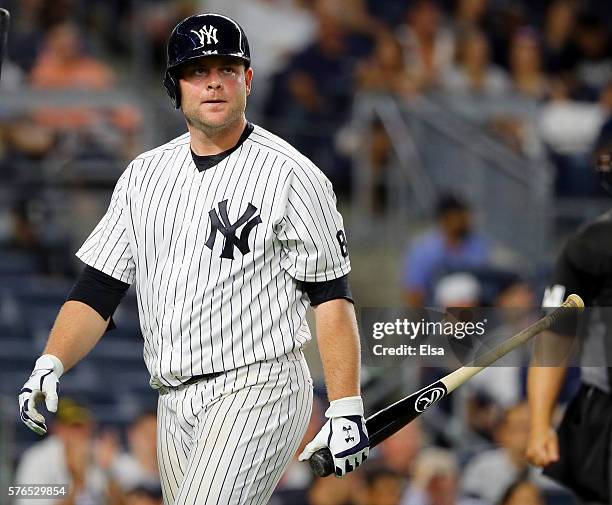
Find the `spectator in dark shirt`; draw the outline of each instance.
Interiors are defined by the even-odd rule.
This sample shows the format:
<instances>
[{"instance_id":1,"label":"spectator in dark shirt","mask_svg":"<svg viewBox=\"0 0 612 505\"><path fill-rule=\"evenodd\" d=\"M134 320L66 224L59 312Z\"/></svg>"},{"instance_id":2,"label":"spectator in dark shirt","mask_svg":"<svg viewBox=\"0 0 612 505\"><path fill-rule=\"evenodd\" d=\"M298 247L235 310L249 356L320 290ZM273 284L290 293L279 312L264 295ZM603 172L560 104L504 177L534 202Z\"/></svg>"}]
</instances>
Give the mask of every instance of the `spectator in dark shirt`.
<instances>
[{"instance_id":1,"label":"spectator in dark shirt","mask_svg":"<svg viewBox=\"0 0 612 505\"><path fill-rule=\"evenodd\" d=\"M432 0L418 0L411 4L407 17L407 23L400 32L400 39L405 48L409 67L414 77L418 89L427 90L438 85L442 74L451 66L454 54L454 38L452 32L444 27L442 21L442 13L436 2Z\"/></svg>"},{"instance_id":2,"label":"spectator in dark shirt","mask_svg":"<svg viewBox=\"0 0 612 505\"><path fill-rule=\"evenodd\" d=\"M510 49L510 68L514 91L518 95L524 97L538 100L544 98L549 91L547 79L542 68L542 62L540 42L536 31L530 28L521 28L512 38Z\"/></svg>"},{"instance_id":3,"label":"spectator in dark shirt","mask_svg":"<svg viewBox=\"0 0 612 505\"><path fill-rule=\"evenodd\" d=\"M44 32L42 24L42 13L43 3L39 0L20 0L13 5L9 2L8 6L3 3L2 7L7 7L11 13L10 42L7 47L9 59L17 64L26 73L30 71L37 57L43 42Z\"/></svg>"},{"instance_id":4,"label":"spectator in dark shirt","mask_svg":"<svg viewBox=\"0 0 612 505\"><path fill-rule=\"evenodd\" d=\"M576 8L575 3L570 0L555 0L549 7L547 11L544 23L542 45L543 43L543 51L544 67L548 73L556 73L571 70L576 63L577 53L577 49L573 40L572 35L575 28L575 22Z\"/></svg>"},{"instance_id":5,"label":"spectator in dark shirt","mask_svg":"<svg viewBox=\"0 0 612 505\"><path fill-rule=\"evenodd\" d=\"M588 13L581 16L576 32L576 39L580 53L580 60L577 64L576 71L578 79L583 85L591 90L592 98L595 99L609 80L612 79L612 61L610 35L607 27L599 16L593 13Z\"/></svg>"},{"instance_id":6,"label":"spectator in dark shirt","mask_svg":"<svg viewBox=\"0 0 612 505\"><path fill-rule=\"evenodd\" d=\"M287 69L277 80L271 91L266 109L268 116L282 120L285 137L318 165L326 174L335 186L336 193L341 193L349 187L349 163L336 152L335 136L340 128L348 119L352 102L354 66L361 50L359 44L353 45L354 37L333 17L318 13L318 35L314 43L301 52L294 56Z\"/></svg>"},{"instance_id":7,"label":"spectator in dark shirt","mask_svg":"<svg viewBox=\"0 0 612 505\"><path fill-rule=\"evenodd\" d=\"M489 4L489 0L457 0L456 5L455 12L453 21L457 32L460 33L468 30L484 30L486 25Z\"/></svg>"},{"instance_id":8,"label":"spectator in dark shirt","mask_svg":"<svg viewBox=\"0 0 612 505\"><path fill-rule=\"evenodd\" d=\"M462 32L458 39L457 46L457 63L445 73L443 83L445 90L452 94L465 95L474 95L495 97L504 94L509 89L509 81L505 71L490 62L490 50L487 38L483 32L473 29Z\"/></svg>"},{"instance_id":9,"label":"spectator in dark shirt","mask_svg":"<svg viewBox=\"0 0 612 505\"><path fill-rule=\"evenodd\" d=\"M612 149L612 81L610 81L604 88L600 96L600 105L605 115L604 123L601 128L595 143L595 151L596 156L600 154L600 152L610 152Z\"/></svg>"}]
</instances>

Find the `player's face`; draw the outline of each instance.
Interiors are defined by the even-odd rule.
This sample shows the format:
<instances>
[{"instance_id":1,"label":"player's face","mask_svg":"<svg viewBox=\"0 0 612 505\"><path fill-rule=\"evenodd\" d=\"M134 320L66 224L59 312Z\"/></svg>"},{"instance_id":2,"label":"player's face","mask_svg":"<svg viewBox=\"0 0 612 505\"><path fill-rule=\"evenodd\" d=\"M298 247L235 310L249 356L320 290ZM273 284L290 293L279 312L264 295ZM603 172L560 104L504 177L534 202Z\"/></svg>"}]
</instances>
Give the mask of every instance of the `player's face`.
<instances>
[{"instance_id":1,"label":"player's face","mask_svg":"<svg viewBox=\"0 0 612 505\"><path fill-rule=\"evenodd\" d=\"M246 100L250 92L253 73L252 68L245 69L244 63L237 58L218 56L211 56L198 59L188 63L182 68L179 81L181 93L181 107L188 123L206 133L211 133L228 128L243 118L246 107Z\"/></svg>"}]
</instances>

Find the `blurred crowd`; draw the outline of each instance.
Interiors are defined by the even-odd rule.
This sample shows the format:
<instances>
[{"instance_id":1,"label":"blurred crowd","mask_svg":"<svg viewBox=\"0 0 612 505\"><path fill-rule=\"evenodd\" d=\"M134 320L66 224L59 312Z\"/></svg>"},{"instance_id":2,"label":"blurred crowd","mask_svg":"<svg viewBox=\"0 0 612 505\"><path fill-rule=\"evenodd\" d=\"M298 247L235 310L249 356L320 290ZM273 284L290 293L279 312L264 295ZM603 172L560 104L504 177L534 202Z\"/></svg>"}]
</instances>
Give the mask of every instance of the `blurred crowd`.
<instances>
[{"instance_id":1,"label":"blurred crowd","mask_svg":"<svg viewBox=\"0 0 612 505\"><path fill-rule=\"evenodd\" d=\"M603 195L590 167L597 151L612 148L612 12L605 2L561 0L155 0L135 2L116 0L0 0L12 13L8 55L2 69L1 93L14 97L23 92L60 93L57 99L18 106L0 101L0 169L4 182L0 192L0 274L74 275L74 243L54 218L67 202L53 191L59 185L108 190L129 158L146 148L139 136L144 129L167 132L164 125L146 124L140 106L115 102L112 93L126 89L172 112L161 85L168 34L177 21L193 13L212 9L239 19L250 39L255 76L248 117L279 134L316 162L329 176L341 198L349 194L356 142L351 133L355 102L365 96L387 95L408 108L422 98L435 100L527 157L545 154L556 169L555 192L558 197L590 197ZM363 468L345 478L313 479L306 465L293 461L272 500L271 505L532 505L573 502L526 464L528 413L524 400L525 366L495 367L474 381L460 406L442 405L450 419L462 415L471 431L461 444L446 431L424 422L414 422L377 448ZM154 413L142 413L122 432L106 432L85 405L67 402L60 408L52 434L19 457L16 481L30 482L31 475L47 475L48 482L73 482L78 493L64 503L161 504L156 467ZM494 246L475 226L469 203L456 195L443 194L436 205L431 229L411 240L402 262L400 283L405 306L524 308L537 305L542 284L519 273L493 267ZM393 142L381 121L367 125L370 167L375 181L383 178L393 161ZM88 198L75 203L78 217L101 215ZM306 442L322 423L323 400L317 400ZM509 334L527 321L519 317L506 321ZM92 95L111 93L109 102L90 103ZM69 218L68 231L90 227ZM41 468L38 454L49 454Z\"/></svg>"},{"instance_id":2,"label":"blurred crowd","mask_svg":"<svg viewBox=\"0 0 612 505\"><path fill-rule=\"evenodd\" d=\"M108 185L134 155L150 146L142 144L142 132L148 129L159 142L181 132L180 120L174 132L166 127L174 122L161 118L157 125L147 124L143 114L161 105L167 115L173 114L160 84L165 64L165 43L174 23L192 13L212 9L239 18L250 38L256 81L248 108L251 119L278 133L312 159L328 175L341 199L349 194L354 175L354 160L361 145L368 145L367 161L372 173L374 200L384 200L384 190L376 192L395 162L395 147L387 128L380 120L354 128L354 104L364 96L388 95L407 107L424 97L441 102L446 109L479 126L523 155L549 158L555 169L555 191L558 196L587 197L603 195L591 168L594 150L606 149L612 141L612 65L610 14L604 2L568 0L513 1L487 0L157 0L142 2L61 0L1 0L13 12L8 51L0 88L16 97L22 91L45 92L43 104L31 99L18 106L10 100L0 105L0 168L8 185L14 184L17 195L0 218L0 241L20 239L10 233L17 213L30 222L42 188L67 180L83 188L98 184L102 172ZM127 90L151 103L122 103L111 93ZM93 103L98 95L107 96L107 102ZM98 172L80 166L94 163Z\"/></svg>"},{"instance_id":3,"label":"blurred crowd","mask_svg":"<svg viewBox=\"0 0 612 505\"><path fill-rule=\"evenodd\" d=\"M526 368L529 362L529 351L524 349L517 362L504 363L483 371L458 391L374 449L365 466L341 479L313 477L307 464L293 460L273 496L270 505L562 505L575 503L572 497L528 465L525 452L529 434L529 412L525 398ZM16 454L15 483L70 483L72 491L61 504L161 505L156 450L156 415L154 411L143 411L126 423L97 424L96 407L86 395L77 401L62 396L49 436ZM470 205L456 195L446 194L437 203L434 223L430 229L415 237L406 251L401 280L406 307L428 307L494 308L500 318L500 334L505 338L532 323L540 294L537 282L509 270L493 267L491 245L475 226ZM437 367L410 368L411 378L407 383L391 381L404 390L414 391L449 372L441 366ZM320 428L326 403L325 392L317 386L311 422L296 456ZM364 393L372 412L396 400L396 392L377 393L365 372ZM576 374L571 373L561 400L567 400L575 384ZM17 429L27 432L16 417ZM107 386L113 381L101 374Z\"/></svg>"},{"instance_id":4,"label":"blurred crowd","mask_svg":"<svg viewBox=\"0 0 612 505\"><path fill-rule=\"evenodd\" d=\"M126 505L161 505L162 501L156 451L156 412L147 410L134 418L124 433L108 430L99 429L93 414L86 406L64 396L60 401L51 434L25 451L19 460L14 480L15 485L25 485L35 483L52 485L69 484L69 492L57 500L44 500L45 503Z\"/></svg>"},{"instance_id":5,"label":"blurred crowd","mask_svg":"<svg viewBox=\"0 0 612 505\"><path fill-rule=\"evenodd\" d=\"M109 190L129 160L136 154L185 130L161 87L168 33L177 21L190 14L212 9L238 18L249 35L256 82L249 103L249 118L278 133L312 159L331 178L341 203L350 203L357 162L365 157L371 176L373 209L384 209L389 176L397 166L397 140L390 137L388 124L375 119L369 124L356 124L356 104L365 97L387 96L408 109L422 99L435 100L470 124L476 125L527 159L548 160L554 168L554 194L560 197L600 197L604 195L592 170L594 154L612 145L612 65L610 12L604 2L568 0L511 1L485 0L151 0L143 2L64 0L0 0L12 13L8 52L0 88L12 98L0 103L0 167L9 195L0 194L0 245L10 249L39 251L33 262L46 273L71 273L71 264L64 259L102 210L86 198L73 203L61 189ZM56 209L68 205L83 218L75 223ZM422 158L427 159L427 145L418 145ZM125 91L142 101L130 102Z\"/></svg>"},{"instance_id":6,"label":"blurred crowd","mask_svg":"<svg viewBox=\"0 0 612 505\"><path fill-rule=\"evenodd\" d=\"M325 170L341 194L351 183L351 157L355 143L346 140L356 98L365 94L387 94L408 105L420 96L438 96L449 107L485 128L525 156L545 151L556 166L558 195L593 196L599 191L589 171L592 147L610 142L612 58L609 10L604 2L568 0L508 1L498 0L222 0L153 0L142 2L59 0L4 0L0 3L13 9L9 52L2 79L2 89L74 90L107 91L121 87L145 90L158 98L164 94L159 84L165 63L165 46L169 32L176 22L191 13L211 10L234 16L243 24L250 40L256 77L250 105L251 118L281 133ZM133 155L139 146L134 145L134 134L143 124L137 109L128 106L96 107L77 104L56 109L46 108L15 117L4 113L2 142L4 158L39 158L61 150L80 150L80 155ZM375 123L367 134L372 137L371 162L373 171L383 171L393 151L385 132Z\"/></svg>"},{"instance_id":7,"label":"blurred crowd","mask_svg":"<svg viewBox=\"0 0 612 505\"><path fill-rule=\"evenodd\" d=\"M459 114L486 129L525 156L548 155L556 167L556 194L563 196L592 196L601 194L590 169L593 146L609 142L608 122L612 108L608 86L612 75L612 56L606 3L565 0L526 2L483 0L432 0L378 1L371 0L247 1L226 2L210 0L200 2L200 6L244 18L245 28L252 41L256 72L255 102L266 121L281 128L290 141L301 148L325 170L340 191L349 187L351 179L351 147L343 140L352 116L355 99L364 94L386 94L407 105L422 96L436 97ZM366 133L372 142L370 165L378 176L385 170L392 155L391 140L377 123ZM279 27L270 34L267 26Z\"/></svg>"}]
</instances>

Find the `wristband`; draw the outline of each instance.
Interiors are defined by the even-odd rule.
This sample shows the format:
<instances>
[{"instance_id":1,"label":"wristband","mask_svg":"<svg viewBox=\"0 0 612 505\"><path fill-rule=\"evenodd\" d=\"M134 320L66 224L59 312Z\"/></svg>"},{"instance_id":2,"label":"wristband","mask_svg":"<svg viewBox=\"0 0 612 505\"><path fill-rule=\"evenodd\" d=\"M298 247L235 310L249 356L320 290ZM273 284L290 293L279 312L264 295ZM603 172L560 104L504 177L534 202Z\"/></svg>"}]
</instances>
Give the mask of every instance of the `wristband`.
<instances>
[{"instance_id":1,"label":"wristband","mask_svg":"<svg viewBox=\"0 0 612 505\"><path fill-rule=\"evenodd\" d=\"M45 354L40 356L36 362L34 369L47 368L51 367L55 373L58 378L62 375L64 371L64 367L61 361L55 355L49 354Z\"/></svg>"},{"instance_id":2,"label":"wristband","mask_svg":"<svg viewBox=\"0 0 612 505\"><path fill-rule=\"evenodd\" d=\"M336 400L330 402L330 405L324 415L328 418L343 417L355 415L363 416L364 412L363 404L361 396L353 396L351 397L346 397Z\"/></svg>"}]
</instances>

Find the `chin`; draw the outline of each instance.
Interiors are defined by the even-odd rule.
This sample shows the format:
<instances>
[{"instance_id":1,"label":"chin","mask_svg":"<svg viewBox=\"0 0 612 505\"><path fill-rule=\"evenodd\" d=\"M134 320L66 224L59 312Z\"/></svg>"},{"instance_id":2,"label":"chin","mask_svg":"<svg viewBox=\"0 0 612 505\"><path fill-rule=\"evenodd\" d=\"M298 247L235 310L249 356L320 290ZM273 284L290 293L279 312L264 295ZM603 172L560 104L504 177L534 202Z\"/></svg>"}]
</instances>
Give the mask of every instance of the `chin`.
<instances>
[{"instance_id":1,"label":"chin","mask_svg":"<svg viewBox=\"0 0 612 505\"><path fill-rule=\"evenodd\" d=\"M209 118L202 118L202 124L210 128L221 128L228 125L229 123L226 119L222 119L218 120Z\"/></svg>"},{"instance_id":2,"label":"chin","mask_svg":"<svg viewBox=\"0 0 612 505\"><path fill-rule=\"evenodd\" d=\"M222 116L214 116L208 115L201 118L202 124L203 124L210 128L221 128L231 126L239 118L225 114Z\"/></svg>"}]
</instances>

